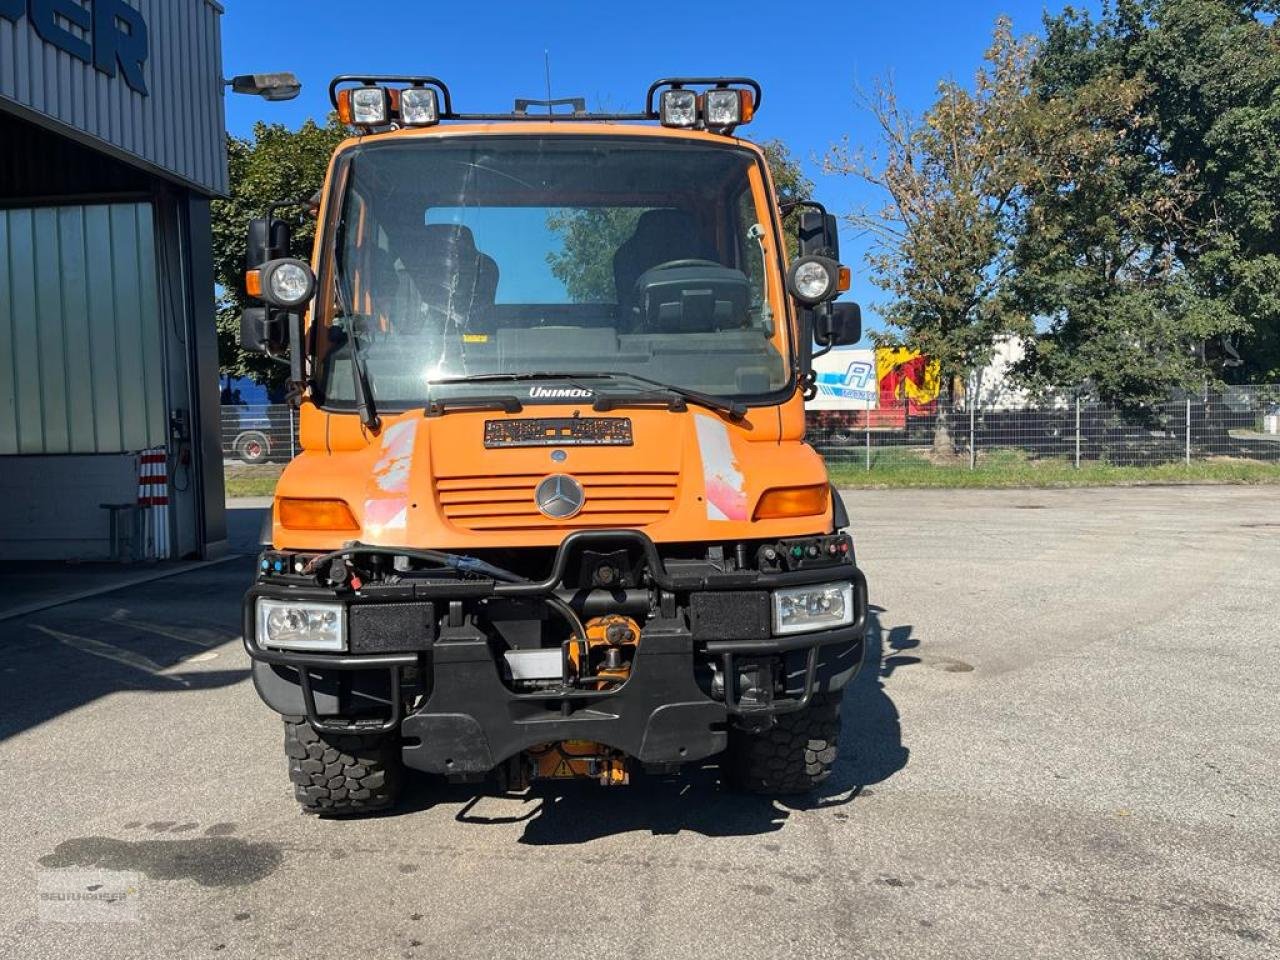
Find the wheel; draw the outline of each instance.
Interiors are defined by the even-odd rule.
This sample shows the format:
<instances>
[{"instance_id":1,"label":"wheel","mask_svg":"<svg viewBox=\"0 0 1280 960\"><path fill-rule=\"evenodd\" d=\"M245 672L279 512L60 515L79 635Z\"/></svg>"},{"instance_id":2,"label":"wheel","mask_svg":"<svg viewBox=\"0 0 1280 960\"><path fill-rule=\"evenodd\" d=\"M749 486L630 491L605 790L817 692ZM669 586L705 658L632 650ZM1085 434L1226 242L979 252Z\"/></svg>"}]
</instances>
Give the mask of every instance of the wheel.
<instances>
[{"instance_id":1,"label":"wheel","mask_svg":"<svg viewBox=\"0 0 1280 960\"><path fill-rule=\"evenodd\" d=\"M828 777L837 755L840 724L840 695L815 694L808 707L800 712L779 715L774 725L757 733L731 728L723 768L727 779L733 786L749 792L774 795L797 794L811 790Z\"/></svg>"},{"instance_id":2,"label":"wheel","mask_svg":"<svg viewBox=\"0 0 1280 960\"><path fill-rule=\"evenodd\" d=\"M305 812L329 816L358 815L388 808L395 804L400 790L403 769L398 740L394 734L341 734L317 733L305 719L285 718L284 723L284 742L290 778L294 785L296 798Z\"/></svg>"},{"instance_id":3,"label":"wheel","mask_svg":"<svg viewBox=\"0 0 1280 960\"><path fill-rule=\"evenodd\" d=\"M260 431L247 431L236 438L235 451L240 460L247 464L259 464L267 461L270 454L270 444L266 435Z\"/></svg>"}]
</instances>

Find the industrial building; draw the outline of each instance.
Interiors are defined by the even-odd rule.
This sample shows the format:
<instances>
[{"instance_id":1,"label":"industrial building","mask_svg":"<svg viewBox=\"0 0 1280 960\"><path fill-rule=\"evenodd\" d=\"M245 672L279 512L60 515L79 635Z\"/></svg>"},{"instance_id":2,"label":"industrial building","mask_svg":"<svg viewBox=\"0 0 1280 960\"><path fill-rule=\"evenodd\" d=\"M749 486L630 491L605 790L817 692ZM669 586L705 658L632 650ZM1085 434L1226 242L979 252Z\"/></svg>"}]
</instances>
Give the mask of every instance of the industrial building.
<instances>
[{"instance_id":1,"label":"industrial building","mask_svg":"<svg viewBox=\"0 0 1280 960\"><path fill-rule=\"evenodd\" d=\"M227 549L221 464L210 201L227 190L219 5L211 0L0 0L0 559L105 559L126 549L136 557L213 557ZM113 516L120 535L112 544Z\"/></svg>"}]
</instances>

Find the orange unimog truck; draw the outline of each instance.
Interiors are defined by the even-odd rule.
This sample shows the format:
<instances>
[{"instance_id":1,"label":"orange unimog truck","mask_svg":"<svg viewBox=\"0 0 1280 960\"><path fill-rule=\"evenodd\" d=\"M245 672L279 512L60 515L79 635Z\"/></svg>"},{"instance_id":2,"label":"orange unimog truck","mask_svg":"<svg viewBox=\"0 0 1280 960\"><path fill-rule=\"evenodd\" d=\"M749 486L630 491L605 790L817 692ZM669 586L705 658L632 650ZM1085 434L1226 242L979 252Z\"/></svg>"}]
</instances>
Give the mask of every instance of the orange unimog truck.
<instances>
[{"instance_id":1,"label":"orange unimog truck","mask_svg":"<svg viewBox=\"0 0 1280 960\"><path fill-rule=\"evenodd\" d=\"M244 640L260 697L283 718L290 779L305 810L330 815L367 812L394 804L404 766L466 782L494 775L509 789L542 777L590 777L620 785L636 770L667 773L720 754L726 781L753 792L802 793L826 777L836 756L841 691L861 666L868 603L841 502L803 428L814 351L859 340L858 306L834 302L849 278L838 262L835 220L812 201L779 206L763 151L733 134L760 108L760 85L742 78L678 78L653 84L643 114L588 114L581 101L517 101L513 114L458 114L446 85L431 77L339 77L329 90L336 109L357 135L336 150L322 195L312 264L288 258L289 226L270 217L251 224L246 289L264 305L245 311L242 343L291 363L303 451L284 471L275 494L271 538L244 604ZM797 225L800 253L789 265L784 215Z\"/></svg>"}]
</instances>

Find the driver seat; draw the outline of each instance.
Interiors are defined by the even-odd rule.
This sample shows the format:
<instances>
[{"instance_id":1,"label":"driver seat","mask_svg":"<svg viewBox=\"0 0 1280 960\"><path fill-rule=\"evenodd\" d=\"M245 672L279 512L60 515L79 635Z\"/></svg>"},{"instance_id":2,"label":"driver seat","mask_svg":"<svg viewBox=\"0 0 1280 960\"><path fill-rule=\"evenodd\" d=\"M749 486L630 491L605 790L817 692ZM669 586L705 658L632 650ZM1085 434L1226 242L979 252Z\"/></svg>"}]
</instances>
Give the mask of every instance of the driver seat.
<instances>
[{"instance_id":1,"label":"driver seat","mask_svg":"<svg viewBox=\"0 0 1280 960\"><path fill-rule=\"evenodd\" d=\"M635 294L635 283L645 272L663 263L684 259L701 259L719 262L718 251L702 232L691 214L684 210L669 208L645 211L639 218L633 235L618 248L613 259L613 267L620 326L629 327L637 302Z\"/></svg>"}]
</instances>

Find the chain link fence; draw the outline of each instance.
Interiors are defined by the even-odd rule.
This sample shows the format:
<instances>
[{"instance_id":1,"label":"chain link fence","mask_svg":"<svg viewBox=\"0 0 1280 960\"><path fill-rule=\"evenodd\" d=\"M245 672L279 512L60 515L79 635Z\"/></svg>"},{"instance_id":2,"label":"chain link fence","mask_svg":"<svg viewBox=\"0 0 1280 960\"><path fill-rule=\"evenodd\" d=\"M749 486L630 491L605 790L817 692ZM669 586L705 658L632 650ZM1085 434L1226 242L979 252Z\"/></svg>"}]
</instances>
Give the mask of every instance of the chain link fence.
<instances>
[{"instance_id":1,"label":"chain link fence","mask_svg":"<svg viewBox=\"0 0 1280 960\"><path fill-rule=\"evenodd\" d=\"M904 404L890 409L808 411L808 440L831 463L873 471L907 466L985 469L1033 465L1081 468L1100 465L1134 467L1217 461L1280 463L1280 386L1231 387L1219 393L1175 398L1157 404L1126 407L1074 396L1051 397L1031 404L1014 402Z\"/></svg>"},{"instance_id":2,"label":"chain link fence","mask_svg":"<svg viewBox=\"0 0 1280 960\"><path fill-rule=\"evenodd\" d=\"M226 404L221 407L222 445L224 462L254 465L270 463L284 464L299 452L297 411L287 405L238 405Z\"/></svg>"}]
</instances>

